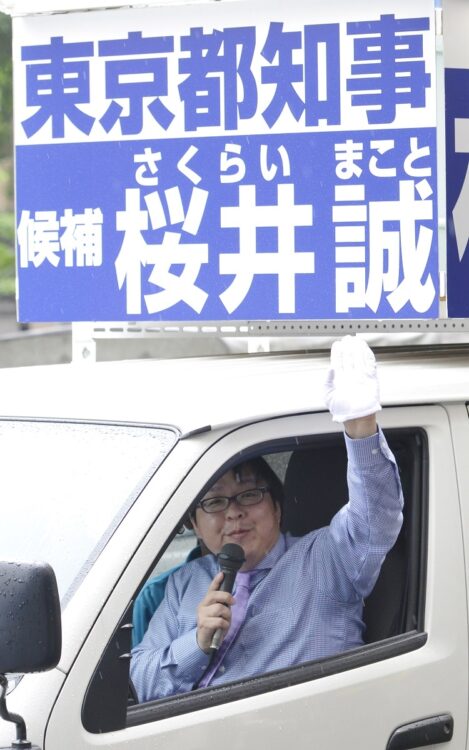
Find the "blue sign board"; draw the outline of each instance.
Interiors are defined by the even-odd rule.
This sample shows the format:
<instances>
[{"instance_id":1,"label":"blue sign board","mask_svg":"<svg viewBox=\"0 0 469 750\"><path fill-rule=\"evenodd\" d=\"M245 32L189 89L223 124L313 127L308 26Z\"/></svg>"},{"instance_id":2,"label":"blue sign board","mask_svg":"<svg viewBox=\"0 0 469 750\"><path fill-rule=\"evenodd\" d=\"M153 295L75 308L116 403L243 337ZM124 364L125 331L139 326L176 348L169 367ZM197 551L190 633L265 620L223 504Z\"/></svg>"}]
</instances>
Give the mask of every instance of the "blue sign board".
<instances>
[{"instance_id":1,"label":"blue sign board","mask_svg":"<svg viewBox=\"0 0 469 750\"><path fill-rule=\"evenodd\" d=\"M469 279L469 177L469 69L448 68L445 72L446 126L446 136L447 206L447 262L448 284L448 313L450 317L469 317L469 297L467 280Z\"/></svg>"},{"instance_id":2,"label":"blue sign board","mask_svg":"<svg viewBox=\"0 0 469 750\"><path fill-rule=\"evenodd\" d=\"M21 320L85 321L136 320L183 321L438 317L435 50L432 2L417 0L402 7L402 3L335 3L330 9L317 2L300 3L292 13L281 3L240 3L185 6L184 17L171 7L93 13L97 23L90 24L90 13L16 19L16 165L19 314Z\"/></svg>"}]
</instances>

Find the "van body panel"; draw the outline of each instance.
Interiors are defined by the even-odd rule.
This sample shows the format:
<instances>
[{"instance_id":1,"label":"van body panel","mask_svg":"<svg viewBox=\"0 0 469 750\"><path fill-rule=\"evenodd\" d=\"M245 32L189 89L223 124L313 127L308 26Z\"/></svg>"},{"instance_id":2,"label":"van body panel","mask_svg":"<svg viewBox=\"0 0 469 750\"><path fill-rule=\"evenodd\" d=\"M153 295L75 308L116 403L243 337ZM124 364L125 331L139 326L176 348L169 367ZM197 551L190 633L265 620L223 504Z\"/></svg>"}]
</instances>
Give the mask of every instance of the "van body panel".
<instances>
[{"instance_id":1,"label":"van body panel","mask_svg":"<svg viewBox=\"0 0 469 750\"><path fill-rule=\"evenodd\" d=\"M122 611L122 604L130 598L143 572L159 547L164 544L168 531L176 525L187 504L187 493L197 494L212 471L235 454L252 446L296 436L333 433L337 430L326 414L308 415L270 420L234 430L206 449L183 479L138 547L127 566L121 565L121 574L73 665L52 712L46 734L46 750L59 750L66 725L74 739L74 749L83 750L96 746L145 750L159 746L167 748L198 748L207 742L223 743L225 747L257 747L261 743L279 749L292 740L298 748L309 748L312 742L326 748L358 747L368 749L385 747L392 732L401 725L446 712L454 718L453 748L465 748L468 704L467 683L467 606L463 546L455 462L448 413L443 406L386 409L379 417L383 429L418 427L426 432L428 443L428 547L426 567L425 645L415 651L321 678L238 700L144 723L101 735L90 734L83 729L80 711L90 677L96 665L96 655L101 653Z\"/></svg>"}]
</instances>

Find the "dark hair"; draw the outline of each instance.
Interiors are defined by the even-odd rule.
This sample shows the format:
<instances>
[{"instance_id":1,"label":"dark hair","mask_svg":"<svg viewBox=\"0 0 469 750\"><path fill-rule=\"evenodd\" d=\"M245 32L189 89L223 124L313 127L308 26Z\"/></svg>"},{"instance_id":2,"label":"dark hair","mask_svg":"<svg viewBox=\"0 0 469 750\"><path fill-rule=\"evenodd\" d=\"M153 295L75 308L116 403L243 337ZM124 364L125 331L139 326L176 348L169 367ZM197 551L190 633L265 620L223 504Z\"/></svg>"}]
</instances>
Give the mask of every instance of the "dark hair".
<instances>
[{"instance_id":1,"label":"dark hair","mask_svg":"<svg viewBox=\"0 0 469 750\"><path fill-rule=\"evenodd\" d=\"M269 489L274 504L280 508L281 514L283 513L284 499L284 489L281 481L275 472L261 455L253 458L244 460L233 466L228 469L236 473L241 472L243 468L248 467L254 471L256 478L265 481ZM191 518L195 513L196 508L199 501L193 503L185 517L184 522L187 526L192 526Z\"/></svg>"},{"instance_id":2,"label":"dark hair","mask_svg":"<svg viewBox=\"0 0 469 750\"><path fill-rule=\"evenodd\" d=\"M279 506L280 510L283 511L284 499L284 490L282 482L266 460L261 456L241 462L233 468L234 472L238 471L247 466L254 470L256 477L265 481L270 490L270 493L275 505Z\"/></svg>"}]
</instances>

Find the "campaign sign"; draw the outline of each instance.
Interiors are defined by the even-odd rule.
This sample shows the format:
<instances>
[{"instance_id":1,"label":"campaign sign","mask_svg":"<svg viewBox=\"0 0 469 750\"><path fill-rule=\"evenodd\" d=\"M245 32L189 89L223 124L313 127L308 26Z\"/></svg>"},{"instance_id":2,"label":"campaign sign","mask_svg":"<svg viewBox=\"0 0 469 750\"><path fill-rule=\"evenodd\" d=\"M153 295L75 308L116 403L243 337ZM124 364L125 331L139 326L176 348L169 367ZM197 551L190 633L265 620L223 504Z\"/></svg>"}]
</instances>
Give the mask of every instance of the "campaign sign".
<instances>
[{"instance_id":1,"label":"campaign sign","mask_svg":"<svg viewBox=\"0 0 469 750\"><path fill-rule=\"evenodd\" d=\"M450 317L469 317L469 290L467 281L469 277L469 103L469 69L445 69L447 173L447 263L448 285L448 313Z\"/></svg>"},{"instance_id":2,"label":"campaign sign","mask_svg":"<svg viewBox=\"0 0 469 750\"><path fill-rule=\"evenodd\" d=\"M247 320L438 317L435 40L433 1L365 3L302 1L289 8L283 0L235 1L15 18L15 124L19 316L21 321L243 321Z\"/></svg>"}]
</instances>

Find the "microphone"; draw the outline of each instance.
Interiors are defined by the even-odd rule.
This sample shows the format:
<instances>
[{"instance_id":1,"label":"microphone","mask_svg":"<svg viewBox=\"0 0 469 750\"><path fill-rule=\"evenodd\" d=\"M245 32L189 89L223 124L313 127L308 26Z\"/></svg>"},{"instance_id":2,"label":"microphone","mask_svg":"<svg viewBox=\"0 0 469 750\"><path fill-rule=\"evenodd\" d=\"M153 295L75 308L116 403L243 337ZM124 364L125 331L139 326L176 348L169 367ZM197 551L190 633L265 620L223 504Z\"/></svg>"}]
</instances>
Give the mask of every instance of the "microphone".
<instances>
[{"instance_id":1,"label":"microphone","mask_svg":"<svg viewBox=\"0 0 469 750\"><path fill-rule=\"evenodd\" d=\"M225 574L219 590L231 593L233 589L234 584L237 573L245 561L245 556L244 551L240 545L229 543L223 546L217 557L221 571ZM220 627L213 635L210 648L212 652L217 651L221 644L224 632Z\"/></svg>"}]
</instances>

